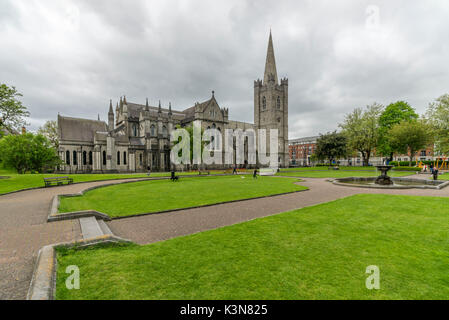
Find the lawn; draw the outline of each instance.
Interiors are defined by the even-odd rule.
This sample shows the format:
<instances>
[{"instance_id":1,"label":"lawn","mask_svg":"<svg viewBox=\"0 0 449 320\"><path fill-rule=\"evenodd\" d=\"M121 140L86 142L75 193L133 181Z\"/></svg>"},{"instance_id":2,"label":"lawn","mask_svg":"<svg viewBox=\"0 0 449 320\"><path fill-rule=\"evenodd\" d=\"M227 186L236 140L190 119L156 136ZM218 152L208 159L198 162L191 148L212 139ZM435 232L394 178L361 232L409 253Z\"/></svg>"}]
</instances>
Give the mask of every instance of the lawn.
<instances>
[{"instance_id":1,"label":"lawn","mask_svg":"<svg viewBox=\"0 0 449 320\"><path fill-rule=\"evenodd\" d=\"M339 169L341 170L328 170L327 168L324 170L315 170L293 171L282 171L276 174L282 176L287 176L309 178L332 178L355 177L366 177L377 176L381 174L375 170L347 170ZM387 174L393 177L408 176L414 174L414 172L403 172L391 171Z\"/></svg>"},{"instance_id":2,"label":"lawn","mask_svg":"<svg viewBox=\"0 0 449 320\"><path fill-rule=\"evenodd\" d=\"M328 171L329 166L317 166L313 167L301 167L283 168L279 170L282 172L301 171L301 172L306 171ZM369 167L363 166L339 166L340 170L362 171L376 171L376 168L372 166L367 166Z\"/></svg>"},{"instance_id":3,"label":"lawn","mask_svg":"<svg viewBox=\"0 0 449 320\"><path fill-rule=\"evenodd\" d=\"M302 190L306 188L293 183L299 180L294 178L283 179L268 177L261 177L254 179L250 176L223 176L217 177L189 178L180 178L179 182L173 182L169 180L162 180L146 181L110 186L86 192L83 196L75 197L61 197L59 212L68 212L92 209L105 213L113 217L126 216L135 214L156 212L236 200L252 198Z\"/></svg>"},{"instance_id":4,"label":"lawn","mask_svg":"<svg viewBox=\"0 0 449 320\"><path fill-rule=\"evenodd\" d=\"M422 197L379 195L356 195L347 198L290 212L254 220L240 224L143 246L134 245L110 246L80 250L58 249L57 299L447 299L449 295L449 253L448 231L449 227L449 199L437 197ZM80 290L66 290L66 266L75 265L80 269ZM368 290L364 284L367 278L366 267L372 265L378 266L380 271L380 290Z\"/></svg>"},{"instance_id":5,"label":"lawn","mask_svg":"<svg viewBox=\"0 0 449 320\"><path fill-rule=\"evenodd\" d=\"M449 173L444 173L443 175L439 175L438 178L438 179L443 180L449 180Z\"/></svg>"},{"instance_id":6,"label":"lawn","mask_svg":"<svg viewBox=\"0 0 449 320\"><path fill-rule=\"evenodd\" d=\"M0 195L5 193L22 190L27 188L44 187L43 177L65 176L73 177L74 183L102 180L112 180L132 178L148 177L146 173L128 174L17 174L10 170L0 169L0 176L6 176L10 178L6 179L0 179ZM150 177L170 176L170 172L152 172ZM197 174L197 172L180 172L176 175L182 175ZM216 173L223 173L223 171L212 171L211 174Z\"/></svg>"}]
</instances>

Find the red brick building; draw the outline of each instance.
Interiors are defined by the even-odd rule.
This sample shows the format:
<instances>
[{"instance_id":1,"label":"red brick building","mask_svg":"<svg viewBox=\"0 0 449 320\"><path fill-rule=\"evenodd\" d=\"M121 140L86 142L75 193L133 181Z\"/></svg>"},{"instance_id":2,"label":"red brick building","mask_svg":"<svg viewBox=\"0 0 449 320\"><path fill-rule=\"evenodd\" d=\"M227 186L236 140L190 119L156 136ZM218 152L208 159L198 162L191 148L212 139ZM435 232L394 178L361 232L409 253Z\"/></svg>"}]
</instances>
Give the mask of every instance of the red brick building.
<instances>
[{"instance_id":1,"label":"red brick building","mask_svg":"<svg viewBox=\"0 0 449 320\"><path fill-rule=\"evenodd\" d=\"M291 140L289 140L289 156L290 162L289 160L291 166L305 166L312 165L310 158L316 151L316 143L318 136L308 137Z\"/></svg>"}]
</instances>

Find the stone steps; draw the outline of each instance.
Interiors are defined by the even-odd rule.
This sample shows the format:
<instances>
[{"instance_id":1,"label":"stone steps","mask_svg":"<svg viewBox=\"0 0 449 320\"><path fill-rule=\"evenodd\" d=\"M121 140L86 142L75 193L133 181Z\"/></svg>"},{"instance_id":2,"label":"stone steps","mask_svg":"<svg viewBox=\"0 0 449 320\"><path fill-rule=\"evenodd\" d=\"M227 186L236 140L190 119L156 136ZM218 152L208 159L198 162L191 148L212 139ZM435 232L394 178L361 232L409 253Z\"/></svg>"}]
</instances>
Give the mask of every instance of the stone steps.
<instances>
[{"instance_id":1,"label":"stone steps","mask_svg":"<svg viewBox=\"0 0 449 320\"><path fill-rule=\"evenodd\" d=\"M97 221L100 227L103 232L103 234L108 235L113 235L112 231L110 229L104 220L98 219L97 220Z\"/></svg>"},{"instance_id":2,"label":"stone steps","mask_svg":"<svg viewBox=\"0 0 449 320\"><path fill-rule=\"evenodd\" d=\"M80 224L81 228L81 232L84 240L95 238L105 235L113 235L111 231L107 225L103 220L98 220L94 217L93 216L91 217L84 217L79 219Z\"/></svg>"}]
</instances>

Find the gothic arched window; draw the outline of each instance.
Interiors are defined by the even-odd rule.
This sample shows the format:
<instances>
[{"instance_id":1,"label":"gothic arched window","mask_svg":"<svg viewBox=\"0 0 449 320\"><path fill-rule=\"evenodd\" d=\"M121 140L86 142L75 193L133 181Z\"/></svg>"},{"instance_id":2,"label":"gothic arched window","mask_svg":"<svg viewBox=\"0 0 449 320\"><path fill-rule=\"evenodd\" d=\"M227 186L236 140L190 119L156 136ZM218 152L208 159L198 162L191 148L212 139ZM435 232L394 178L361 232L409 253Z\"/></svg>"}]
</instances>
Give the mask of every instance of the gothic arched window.
<instances>
[{"instance_id":1,"label":"gothic arched window","mask_svg":"<svg viewBox=\"0 0 449 320\"><path fill-rule=\"evenodd\" d=\"M128 153L124 152L123 157L123 164L126 165L127 163L127 154Z\"/></svg>"},{"instance_id":2,"label":"gothic arched window","mask_svg":"<svg viewBox=\"0 0 449 320\"><path fill-rule=\"evenodd\" d=\"M118 150L117 155L117 165L120 165L120 153Z\"/></svg>"},{"instance_id":3,"label":"gothic arched window","mask_svg":"<svg viewBox=\"0 0 449 320\"><path fill-rule=\"evenodd\" d=\"M87 165L87 152L85 151L83 151L83 165Z\"/></svg>"},{"instance_id":4,"label":"gothic arched window","mask_svg":"<svg viewBox=\"0 0 449 320\"><path fill-rule=\"evenodd\" d=\"M137 137L138 133L137 125L135 124L134 123L132 128L133 130L133 136L136 137Z\"/></svg>"},{"instance_id":5,"label":"gothic arched window","mask_svg":"<svg viewBox=\"0 0 449 320\"><path fill-rule=\"evenodd\" d=\"M155 136L155 125L151 125L151 136Z\"/></svg>"},{"instance_id":6,"label":"gothic arched window","mask_svg":"<svg viewBox=\"0 0 449 320\"><path fill-rule=\"evenodd\" d=\"M106 151L103 151L103 165L106 166L106 159L107 161L106 156Z\"/></svg>"},{"instance_id":7,"label":"gothic arched window","mask_svg":"<svg viewBox=\"0 0 449 320\"><path fill-rule=\"evenodd\" d=\"M168 136L167 135L167 131L168 133L167 128L166 126L163 126L162 131L164 137Z\"/></svg>"},{"instance_id":8,"label":"gothic arched window","mask_svg":"<svg viewBox=\"0 0 449 320\"><path fill-rule=\"evenodd\" d=\"M73 151L73 165L77 165L77 151Z\"/></svg>"},{"instance_id":9,"label":"gothic arched window","mask_svg":"<svg viewBox=\"0 0 449 320\"><path fill-rule=\"evenodd\" d=\"M141 154L139 154L139 162L141 166L143 163L143 155Z\"/></svg>"},{"instance_id":10,"label":"gothic arched window","mask_svg":"<svg viewBox=\"0 0 449 320\"><path fill-rule=\"evenodd\" d=\"M281 105L281 100L279 96L277 98L277 108L280 109Z\"/></svg>"},{"instance_id":11,"label":"gothic arched window","mask_svg":"<svg viewBox=\"0 0 449 320\"><path fill-rule=\"evenodd\" d=\"M69 165L70 165L70 151L66 151L66 164Z\"/></svg>"},{"instance_id":12,"label":"gothic arched window","mask_svg":"<svg viewBox=\"0 0 449 320\"><path fill-rule=\"evenodd\" d=\"M266 108L266 99L267 98L263 97L262 104L264 111Z\"/></svg>"},{"instance_id":13,"label":"gothic arched window","mask_svg":"<svg viewBox=\"0 0 449 320\"><path fill-rule=\"evenodd\" d=\"M89 165L92 165L93 163L93 154L91 150L89 153Z\"/></svg>"}]
</instances>

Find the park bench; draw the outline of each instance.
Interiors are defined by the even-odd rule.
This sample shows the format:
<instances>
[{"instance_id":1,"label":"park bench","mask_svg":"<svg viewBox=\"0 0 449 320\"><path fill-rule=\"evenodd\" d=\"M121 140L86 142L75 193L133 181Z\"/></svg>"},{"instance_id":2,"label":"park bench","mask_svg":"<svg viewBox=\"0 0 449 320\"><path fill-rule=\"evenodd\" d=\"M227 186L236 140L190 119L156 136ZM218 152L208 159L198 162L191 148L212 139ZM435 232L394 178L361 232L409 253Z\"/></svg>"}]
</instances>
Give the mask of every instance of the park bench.
<instances>
[{"instance_id":1,"label":"park bench","mask_svg":"<svg viewBox=\"0 0 449 320\"><path fill-rule=\"evenodd\" d=\"M73 183L73 179L69 177L65 176L63 177L58 177L42 178L44 179L45 187L51 186L54 185L63 185L65 181L67 184L71 184Z\"/></svg>"},{"instance_id":2,"label":"park bench","mask_svg":"<svg viewBox=\"0 0 449 320\"><path fill-rule=\"evenodd\" d=\"M277 170L276 168L264 168L259 170L259 175L262 176L272 176L276 174Z\"/></svg>"}]
</instances>

